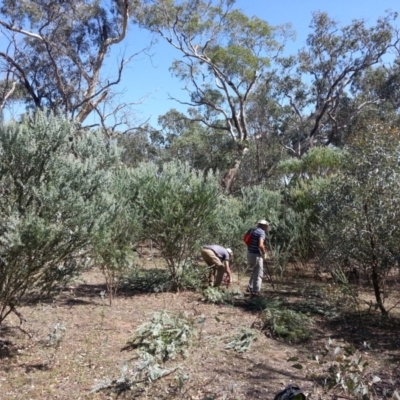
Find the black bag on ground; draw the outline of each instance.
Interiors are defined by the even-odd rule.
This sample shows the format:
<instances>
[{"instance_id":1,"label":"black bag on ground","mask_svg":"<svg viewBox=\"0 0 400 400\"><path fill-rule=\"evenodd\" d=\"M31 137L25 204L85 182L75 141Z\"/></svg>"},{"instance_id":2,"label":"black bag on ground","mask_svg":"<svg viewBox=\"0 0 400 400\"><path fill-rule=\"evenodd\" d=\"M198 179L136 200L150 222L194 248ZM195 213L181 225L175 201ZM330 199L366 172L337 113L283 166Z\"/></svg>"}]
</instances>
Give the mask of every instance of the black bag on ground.
<instances>
[{"instance_id":1,"label":"black bag on ground","mask_svg":"<svg viewBox=\"0 0 400 400\"><path fill-rule=\"evenodd\" d=\"M281 391L275 396L274 400L306 400L306 396L304 394L298 386L293 384L289 384L285 389Z\"/></svg>"}]
</instances>

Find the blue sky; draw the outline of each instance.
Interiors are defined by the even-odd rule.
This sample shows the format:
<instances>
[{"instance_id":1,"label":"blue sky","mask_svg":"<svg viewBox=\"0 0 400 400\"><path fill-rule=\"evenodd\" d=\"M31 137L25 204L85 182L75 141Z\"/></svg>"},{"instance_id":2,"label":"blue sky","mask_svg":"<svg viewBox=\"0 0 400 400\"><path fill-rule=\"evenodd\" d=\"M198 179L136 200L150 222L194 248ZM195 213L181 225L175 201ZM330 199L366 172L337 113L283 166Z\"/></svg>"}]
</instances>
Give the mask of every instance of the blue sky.
<instances>
[{"instance_id":1,"label":"blue sky","mask_svg":"<svg viewBox=\"0 0 400 400\"><path fill-rule=\"evenodd\" d=\"M342 24L348 24L354 19L363 19L372 24L381 16L385 14L385 10L400 11L400 4L398 0L237 0L236 6L249 16L255 15L265 20L272 25L278 25L286 23L291 23L296 33L296 41L287 44L287 52L294 53L303 46L310 31L309 27L313 11L324 11ZM136 102L145 97L142 103L135 106L138 121L143 121L149 119L151 124L155 125L158 117L172 108L176 108L183 111L187 109L168 99L168 93L177 98L184 100L186 95L181 89L183 83L169 73L169 67L175 57L180 57L168 43L160 41L151 51L154 55L150 58L145 55L138 56L126 70L120 88L124 90L123 99L127 101ZM149 42L150 36L146 33L131 28L128 36L128 40L125 44L127 55Z\"/></svg>"},{"instance_id":2,"label":"blue sky","mask_svg":"<svg viewBox=\"0 0 400 400\"><path fill-rule=\"evenodd\" d=\"M145 54L141 54L134 58L124 71L121 83L117 89L120 94L117 99L121 102L141 103L134 106L136 123L141 123L148 120L153 126L157 125L157 118L172 108L185 111L187 107L169 99L169 95L182 100L188 99L186 93L181 89L184 84L170 74L169 68L174 59L180 57L180 53L167 43L161 40L150 49L151 57ZM378 17L384 15L386 10L390 10L400 12L400 0L236 0L236 6L249 16L255 15L273 26L290 23L296 33L296 41L287 43L286 52L292 55L303 46L310 31L309 26L313 11L323 11L342 24L348 24L354 19L364 19L371 24L375 23ZM135 53L149 44L151 40L151 35L134 27L130 26L126 40L122 42L119 48L115 48L107 61L107 66L103 73L112 77L116 69L116 60L121 58L123 53L127 56ZM17 105L11 109L11 115L17 116L21 110ZM88 124L98 122L93 115L86 121ZM400 17L397 24L400 28Z\"/></svg>"}]
</instances>

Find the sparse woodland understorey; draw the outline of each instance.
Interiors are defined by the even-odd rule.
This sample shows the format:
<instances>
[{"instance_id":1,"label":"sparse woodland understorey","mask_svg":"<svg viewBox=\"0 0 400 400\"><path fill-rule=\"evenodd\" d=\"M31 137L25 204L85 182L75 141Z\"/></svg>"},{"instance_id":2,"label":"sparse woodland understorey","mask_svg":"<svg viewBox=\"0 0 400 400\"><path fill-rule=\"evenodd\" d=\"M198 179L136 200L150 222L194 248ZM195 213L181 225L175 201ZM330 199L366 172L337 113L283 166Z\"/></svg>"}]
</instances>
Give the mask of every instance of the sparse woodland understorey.
<instances>
[{"instance_id":1,"label":"sparse woodland understorey","mask_svg":"<svg viewBox=\"0 0 400 400\"><path fill-rule=\"evenodd\" d=\"M334 321L374 316L377 327L398 326L400 259L400 40L396 12L389 12L371 24L357 19L345 27L322 12L314 12L306 44L295 54L287 55L284 45L293 35L290 25L275 27L236 8L233 0L204 1L141 0L97 1L4 0L0 8L0 31L6 43L0 50L0 328L17 318L21 331L26 320L26 307L56 299L85 274L100 270L105 285L100 297L112 308L118 296L142 293L195 293L204 304L240 307L257 315L258 320L226 340L226 351L247 352L260 333L280 343L312 342L317 318ZM187 105L186 113L172 109L158 118L158 127L137 123L128 104L119 103L116 89L124 75L124 68L134 54L119 59L113 79L104 70L104 61L114 47L122 46L131 23L150 32L179 54L170 69L187 91L178 102ZM188 378L171 360L184 356L195 340L201 341L205 315L192 315L160 313L139 328L125 346L138 352L134 367L121 370L121 377L100 382L91 394L131 392L177 373L176 398L190 398ZM361 361L362 346L356 349L328 342L309 375L327 393L361 399L400 398L394 373L391 386ZM271 222L268 244L271 256L260 299L248 299L243 292L246 269L246 250L241 237L261 217ZM198 257L202 245L213 243L234 249L233 270L239 276L233 289L204 288L207 272ZM288 283L292 284L294 300L273 292ZM6 119L7 111L17 105L22 111L17 119ZM88 116L96 114L98 123L88 126ZM64 332L60 324L49 340ZM0 349L6 342L0 329ZM329 364L328 373L317 370ZM301 360L293 365L304 368Z\"/></svg>"}]
</instances>

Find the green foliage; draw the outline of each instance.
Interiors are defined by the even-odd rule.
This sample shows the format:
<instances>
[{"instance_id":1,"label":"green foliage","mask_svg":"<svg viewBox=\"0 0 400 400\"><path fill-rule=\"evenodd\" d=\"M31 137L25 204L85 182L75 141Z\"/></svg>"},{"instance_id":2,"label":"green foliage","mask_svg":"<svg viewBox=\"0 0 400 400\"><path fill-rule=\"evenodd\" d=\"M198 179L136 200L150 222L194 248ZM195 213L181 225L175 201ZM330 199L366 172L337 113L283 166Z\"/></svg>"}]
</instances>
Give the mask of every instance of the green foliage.
<instances>
[{"instance_id":1,"label":"green foliage","mask_svg":"<svg viewBox=\"0 0 400 400\"><path fill-rule=\"evenodd\" d=\"M123 350L132 349L136 349L139 354L139 360L133 363L132 368L125 362L121 370L119 378L115 379L107 378L100 381L92 387L91 392L106 391L119 394L132 390L139 390L159 379L170 374L180 368L179 366L173 367L164 367L164 363L170 360L174 360L177 355L184 355L195 334L194 324L193 321L182 314L173 315L166 312L160 312L154 314L151 320L143 324L136 329L136 335L127 345Z\"/></svg>"},{"instance_id":2,"label":"green foliage","mask_svg":"<svg viewBox=\"0 0 400 400\"><path fill-rule=\"evenodd\" d=\"M281 208L282 197L278 191L271 191L265 186L259 185L261 186L250 187L246 187L242 189L241 197L240 197L242 204L241 217L247 226L253 226L261 216L266 218L273 224L277 222Z\"/></svg>"},{"instance_id":3,"label":"green foliage","mask_svg":"<svg viewBox=\"0 0 400 400\"><path fill-rule=\"evenodd\" d=\"M192 320L182 314L175 315L165 312L160 312L154 314L150 321L143 324L137 328L135 336L132 340L128 342L128 348L137 349L143 352L150 354L162 362L175 358L179 354L184 356L187 348L190 345L195 333L194 325Z\"/></svg>"},{"instance_id":4,"label":"green foliage","mask_svg":"<svg viewBox=\"0 0 400 400\"><path fill-rule=\"evenodd\" d=\"M285 160L279 163L278 168L283 174L292 174L297 178L308 178L329 175L336 172L341 166L341 162L345 153L336 148L320 147L314 147L307 152L301 159L293 158Z\"/></svg>"},{"instance_id":5,"label":"green foliage","mask_svg":"<svg viewBox=\"0 0 400 400\"><path fill-rule=\"evenodd\" d=\"M292 208L298 213L303 213L309 217L309 222L313 224L318 223L318 216L320 197L322 192L330 185L333 178L331 177L312 177L308 178L293 179L290 184L287 190L287 198ZM306 213L312 213L309 215Z\"/></svg>"},{"instance_id":6,"label":"green foliage","mask_svg":"<svg viewBox=\"0 0 400 400\"><path fill-rule=\"evenodd\" d=\"M147 161L157 161L162 151L161 147L163 144L163 140L159 132L148 125L145 125L134 131L134 133L128 134L118 135L117 138L118 143L123 149L121 160L124 164L134 168L138 166L141 162Z\"/></svg>"},{"instance_id":7,"label":"green foliage","mask_svg":"<svg viewBox=\"0 0 400 400\"><path fill-rule=\"evenodd\" d=\"M198 291L205 287L203 286L208 283L208 276L209 270L204 268L204 266L199 264L193 260L189 259L189 265L185 269L185 273L182 277L180 285L186 290L191 290Z\"/></svg>"},{"instance_id":8,"label":"green foliage","mask_svg":"<svg viewBox=\"0 0 400 400\"><path fill-rule=\"evenodd\" d=\"M165 269L158 269L154 268L150 269L138 268L134 268L136 269L128 270L121 278L120 285L121 289L127 292L130 291L137 292L150 293L154 293L167 292L171 290L171 283L169 271Z\"/></svg>"},{"instance_id":9,"label":"green foliage","mask_svg":"<svg viewBox=\"0 0 400 400\"><path fill-rule=\"evenodd\" d=\"M202 291L203 301L213 304L232 304L236 298L243 296L241 292L235 289L230 290L223 288L217 288L209 286Z\"/></svg>"},{"instance_id":10,"label":"green foliage","mask_svg":"<svg viewBox=\"0 0 400 400\"><path fill-rule=\"evenodd\" d=\"M353 130L354 121L364 108L367 116L378 100L380 107L382 97L372 90L357 84L360 78L374 66L382 62L382 56L389 53L396 36L394 22L398 14L394 12L379 18L372 27L363 20L353 20L348 26L343 26L323 12L314 12L310 26L312 30L307 39L306 46L299 51L297 55L278 59L282 66L279 76L268 77L265 96L274 98L282 105L283 111L278 117L277 130L281 141L292 154L301 157L311 148L317 145L325 146L329 145L343 146L345 137Z\"/></svg>"},{"instance_id":11,"label":"green foliage","mask_svg":"<svg viewBox=\"0 0 400 400\"><path fill-rule=\"evenodd\" d=\"M243 226L240 216L240 212L242 205L239 198L237 199L231 196L221 195L219 201L218 205L215 211L217 216L207 227L208 228L203 237L203 244L218 244L224 247L233 249L233 258L230 262L234 264L235 268L239 266L242 260L241 258L242 244L241 238Z\"/></svg>"},{"instance_id":12,"label":"green foliage","mask_svg":"<svg viewBox=\"0 0 400 400\"><path fill-rule=\"evenodd\" d=\"M236 222L237 226L235 233L237 238L241 243L241 247L245 249L245 246L242 240L243 236L248 229L255 226L257 221L261 218L266 218L271 224L273 233L269 236L272 241L277 226L281 223L279 219L280 214L282 205L281 206L282 197L279 192L269 190L264 186L259 186L243 188L239 198L241 205L239 213L239 218Z\"/></svg>"},{"instance_id":13,"label":"green foliage","mask_svg":"<svg viewBox=\"0 0 400 400\"><path fill-rule=\"evenodd\" d=\"M249 350L253 342L257 340L258 334L256 330L249 328L242 328L240 332L231 340L225 345L225 349L233 350L239 353L245 352Z\"/></svg>"},{"instance_id":14,"label":"green foliage","mask_svg":"<svg viewBox=\"0 0 400 400\"><path fill-rule=\"evenodd\" d=\"M303 212L297 212L288 206L282 214L278 224L274 229L271 239L274 257L274 269L283 274L287 266L290 261L296 261L305 262L313 256L313 242L314 236L309 221L311 210L307 210Z\"/></svg>"},{"instance_id":15,"label":"green foliage","mask_svg":"<svg viewBox=\"0 0 400 400\"><path fill-rule=\"evenodd\" d=\"M253 95L248 111L248 122L249 130L253 136L250 140L246 141L248 149L242 160L238 174L232 186L231 193L237 194L241 192L242 188L264 185L271 190L280 190L283 184L281 173L278 169L279 162L288 157L288 156L278 139L266 133L274 127L266 127L266 120L270 119L269 111L264 103L268 101L263 98L258 98Z\"/></svg>"},{"instance_id":16,"label":"green foliage","mask_svg":"<svg viewBox=\"0 0 400 400\"><path fill-rule=\"evenodd\" d=\"M18 305L24 297L39 296L49 293L81 271L84 266L83 262L89 254L92 236L106 227L108 207L108 188L113 177L113 169L119 157L119 151L116 147L106 148L101 136L94 132L82 132L78 135L73 125L65 120L40 112L20 123L0 126L0 315L0 322L11 312L15 312Z\"/></svg>"},{"instance_id":17,"label":"green foliage","mask_svg":"<svg viewBox=\"0 0 400 400\"><path fill-rule=\"evenodd\" d=\"M229 292L228 292L224 290L220 290L219 288L215 288L211 286L208 286L202 293L204 301L209 303L216 304L224 303L226 302L230 302L231 298Z\"/></svg>"},{"instance_id":18,"label":"green foliage","mask_svg":"<svg viewBox=\"0 0 400 400\"><path fill-rule=\"evenodd\" d=\"M104 228L96 232L92 239L93 255L96 266L99 267L105 277L108 291L110 304L116 292L122 276L136 267L137 261L137 255L134 250L134 245L140 236L141 232L141 223L138 212L135 207L135 199L137 195L137 191L132 181L130 172L124 168L118 168L113 173L113 178L108 188L108 192L104 199L105 205Z\"/></svg>"},{"instance_id":19,"label":"green foliage","mask_svg":"<svg viewBox=\"0 0 400 400\"><path fill-rule=\"evenodd\" d=\"M250 311L258 311L262 312L264 310L268 308L278 308L282 306L282 301L274 296L257 296L255 297L250 297L246 302L246 308Z\"/></svg>"},{"instance_id":20,"label":"green foliage","mask_svg":"<svg viewBox=\"0 0 400 400\"><path fill-rule=\"evenodd\" d=\"M339 316L341 310L333 305L328 301L321 301L315 298L309 298L309 299L296 303L292 308L297 312L299 312L303 314L308 315L322 316L328 319L335 318Z\"/></svg>"},{"instance_id":21,"label":"green foliage","mask_svg":"<svg viewBox=\"0 0 400 400\"><path fill-rule=\"evenodd\" d=\"M171 278L171 274L167 269L155 268L149 269L136 267L125 271L120 278L120 287L126 292L158 293L174 291L175 286L174 282ZM208 271L202 266L192 263L190 259L190 264L185 269L185 274L181 277L180 284L181 288L185 290L200 290L208 280Z\"/></svg>"},{"instance_id":22,"label":"green foliage","mask_svg":"<svg viewBox=\"0 0 400 400\"><path fill-rule=\"evenodd\" d=\"M163 258L166 262L175 286L180 286L183 277L191 264L191 259L198 251L202 243L202 239L210 224L218 217L217 213L220 196L220 191L217 178L211 174L206 177L203 173L191 169L188 164L177 161L164 164L160 171L155 164L141 164L134 172L134 179L139 192L136 202L139 211L143 219L143 231L146 238L152 239L159 249Z\"/></svg>"},{"instance_id":23,"label":"green foliage","mask_svg":"<svg viewBox=\"0 0 400 400\"><path fill-rule=\"evenodd\" d=\"M101 72L106 55L112 47L124 39L127 21L124 6L106 2L78 0L60 3L43 0L31 0L23 1L3 0L0 5L0 16L3 31L8 33L3 37L4 45L8 48L7 55L2 54L1 58L7 71L13 72L6 75L10 83L18 83L17 89L10 98L15 101L23 100L28 109L35 110L46 108L81 122L95 109L101 115L100 120L111 116L118 121L115 126L121 125L122 116L120 112L125 107L120 104L115 108L109 109L113 91L109 88L119 82L121 73L126 60L121 61L115 71L114 80L111 73L103 80ZM105 106L106 112L100 105Z\"/></svg>"},{"instance_id":24,"label":"green foliage","mask_svg":"<svg viewBox=\"0 0 400 400\"><path fill-rule=\"evenodd\" d=\"M400 219L400 169L398 161L399 147L398 142L388 141L386 129L376 126L372 126L369 133L363 141L348 149L348 154L343 163L343 174L337 175L324 193L319 205L321 210L319 235L321 240L322 252L322 262L326 265L330 265L332 270L352 271L361 272L370 279L375 295L376 303L382 313L387 313L384 303L388 293L385 288L386 278L392 268L396 267L400 253L400 231L399 227Z\"/></svg>"},{"instance_id":25,"label":"green foliage","mask_svg":"<svg viewBox=\"0 0 400 400\"><path fill-rule=\"evenodd\" d=\"M350 346L336 345L330 338L321 355L313 357L319 365L325 366L328 374L325 387L327 391L337 394L353 395L357 399L364 400L375 399L374 393L373 384L382 381L378 376L371 376L368 366L368 362L365 361L361 352Z\"/></svg>"},{"instance_id":26,"label":"green foliage","mask_svg":"<svg viewBox=\"0 0 400 400\"><path fill-rule=\"evenodd\" d=\"M173 109L159 117L158 121L162 128L162 133L164 140L164 147L159 161L163 163L177 159L187 161L192 168L206 172L211 171L226 170L229 166L232 155L235 151L235 144L225 130L206 127L196 120L191 120L197 118L195 111L191 110L188 116ZM206 94L212 96L209 90Z\"/></svg>"},{"instance_id":27,"label":"green foliage","mask_svg":"<svg viewBox=\"0 0 400 400\"><path fill-rule=\"evenodd\" d=\"M309 340L312 335L310 328L313 323L312 319L304 314L300 313L288 308L278 307L271 307L264 310L261 317L263 325L262 329L270 332L273 337L280 338L291 343L296 343Z\"/></svg>"},{"instance_id":28,"label":"green foliage","mask_svg":"<svg viewBox=\"0 0 400 400\"><path fill-rule=\"evenodd\" d=\"M342 167L342 162L346 153L339 149L320 147L315 147L309 151L300 159L290 159L282 162L277 166L288 182L284 192L285 207L275 236L278 240L274 247L278 250L280 269L283 269L289 260L299 261L304 264L315 256L316 244L319 240L315 230L319 220L321 193L330 185L333 178Z\"/></svg>"}]
</instances>

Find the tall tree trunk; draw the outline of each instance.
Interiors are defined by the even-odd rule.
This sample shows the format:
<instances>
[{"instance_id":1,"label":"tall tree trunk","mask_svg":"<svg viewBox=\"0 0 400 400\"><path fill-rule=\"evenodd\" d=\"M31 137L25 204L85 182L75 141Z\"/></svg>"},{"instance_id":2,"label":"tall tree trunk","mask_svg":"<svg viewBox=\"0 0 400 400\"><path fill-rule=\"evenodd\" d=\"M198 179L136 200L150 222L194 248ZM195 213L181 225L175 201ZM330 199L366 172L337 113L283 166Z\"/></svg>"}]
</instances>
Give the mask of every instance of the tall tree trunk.
<instances>
[{"instance_id":1,"label":"tall tree trunk","mask_svg":"<svg viewBox=\"0 0 400 400\"><path fill-rule=\"evenodd\" d=\"M382 315L386 316L387 315L387 311L384 305L384 301L382 297L380 283L381 283L379 277L378 271L378 267L379 266L374 263L373 262L372 269L372 282L377 305L382 314Z\"/></svg>"},{"instance_id":2,"label":"tall tree trunk","mask_svg":"<svg viewBox=\"0 0 400 400\"><path fill-rule=\"evenodd\" d=\"M372 273L371 275L374 292L377 305L383 316L387 315L387 311L384 306L384 300L381 293L381 280L379 277L379 265L377 257L375 252L376 246L375 238L374 237L372 228L372 224L368 222L367 225L367 229L369 233L370 239L370 245L372 252ZM369 209L367 202L364 205L364 211L367 222L368 220L368 207Z\"/></svg>"},{"instance_id":3,"label":"tall tree trunk","mask_svg":"<svg viewBox=\"0 0 400 400\"><path fill-rule=\"evenodd\" d=\"M238 172L244 156L248 151L248 147L240 147L238 157L234 160L234 164L232 168L228 169L225 173L222 180L222 185L223 189L227 192L229 192L233 182Z\"/></svg>"}]
</instances>

